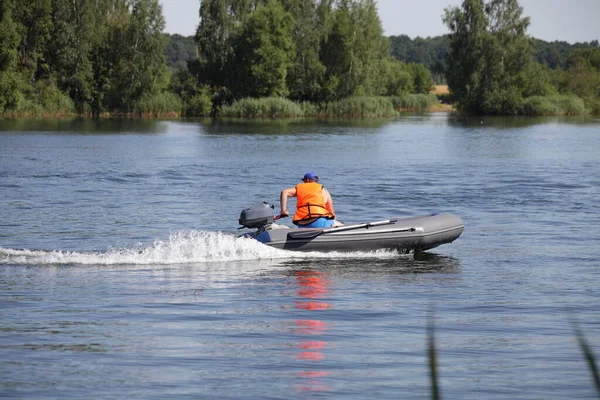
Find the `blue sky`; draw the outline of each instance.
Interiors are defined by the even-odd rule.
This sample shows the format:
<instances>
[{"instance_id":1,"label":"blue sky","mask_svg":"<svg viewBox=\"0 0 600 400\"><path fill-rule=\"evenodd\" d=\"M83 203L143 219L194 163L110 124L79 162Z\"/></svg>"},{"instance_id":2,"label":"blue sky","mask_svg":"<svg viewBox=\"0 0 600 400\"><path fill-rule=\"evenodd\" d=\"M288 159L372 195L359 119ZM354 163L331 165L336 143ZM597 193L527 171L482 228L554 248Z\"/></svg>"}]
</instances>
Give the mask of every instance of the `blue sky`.
<instances>
[{"instance_id":1,"label":"blue sky","mask_svg":"<svg viewBox=\"0 0 600 400\"><path fill-rule=\"evenodd\" d=\"M548 41L587 42L600 39L600 0L520 0L519 4L524 8L524 15L530 17L531 22L527 34L536 38ZM413 38L418 36L422 37L437 36L448 32L442 21L442 14L447 6L460 6L463 0L378 0L380 18L386 36L405 34ZM194 34L199 21L199 10L200 0L160 0L166 21L166 33L178 33L186 36Z\"/></svg>"}]
</instances>

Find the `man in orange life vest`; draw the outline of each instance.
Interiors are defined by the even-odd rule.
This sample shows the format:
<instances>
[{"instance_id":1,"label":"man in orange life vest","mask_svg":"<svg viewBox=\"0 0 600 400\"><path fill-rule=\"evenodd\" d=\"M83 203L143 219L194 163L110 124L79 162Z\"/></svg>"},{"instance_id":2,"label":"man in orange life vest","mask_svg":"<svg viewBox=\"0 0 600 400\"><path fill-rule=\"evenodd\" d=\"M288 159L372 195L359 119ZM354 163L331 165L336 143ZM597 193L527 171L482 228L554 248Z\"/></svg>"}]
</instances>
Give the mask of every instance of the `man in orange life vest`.
<instances>
[{"instance_id":1,"label":"man in orange life vest","mask_svg":"<svg viewBox=\"0 0 600 400\"><path fill-rule=\"evenodd\" d=\"M288 216L287 205L287 201L288 197L297 197L296 211L293 218L293 223L299 227L305 228L324 228L343 225L343 224L335 220L335 215L333 203L330 193L319 182L318 176L314 172L309 172L304 175L301 183L296 186L282 190L280 199L281 207L281 216Z\"/></svg>"}]
</instances>

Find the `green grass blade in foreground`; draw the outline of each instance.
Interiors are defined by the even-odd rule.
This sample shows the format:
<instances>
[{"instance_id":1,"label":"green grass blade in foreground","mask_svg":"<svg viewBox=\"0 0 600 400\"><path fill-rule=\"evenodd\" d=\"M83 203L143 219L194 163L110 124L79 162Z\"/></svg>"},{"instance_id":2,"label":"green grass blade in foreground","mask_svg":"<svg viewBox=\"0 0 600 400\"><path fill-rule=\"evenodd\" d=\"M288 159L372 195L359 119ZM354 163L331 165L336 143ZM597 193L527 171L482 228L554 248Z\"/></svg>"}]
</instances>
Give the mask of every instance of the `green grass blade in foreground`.
<instances>
[{"instance_id":1,"label":"green grass blade in foreground","mask_svg":"<svg viewBox=\"0 0 600 400\"><path fill-rule=\"evenodd\" d=\"M429 318L427 329L428 353L429 366L431 385L432 395L432 399L437 400L441 399L439 391L438 378L437 353L436 355L434 332L434 322L432 313Z\"/></svg>"},{"instance_id":2,"label":"green grass blade in foreground","mask_svg":"<svg viewBox=\"0 0 600 400\"><path fill-rule=\"evenodd\" d=\"M587 342L583 334L580 330L576 324L573 324L578 344L583 353L585 357L592 375L596 388L597 392L600 398L600 378L598 368L597 368L595 355Z\"/></svg>"}]
</instances>

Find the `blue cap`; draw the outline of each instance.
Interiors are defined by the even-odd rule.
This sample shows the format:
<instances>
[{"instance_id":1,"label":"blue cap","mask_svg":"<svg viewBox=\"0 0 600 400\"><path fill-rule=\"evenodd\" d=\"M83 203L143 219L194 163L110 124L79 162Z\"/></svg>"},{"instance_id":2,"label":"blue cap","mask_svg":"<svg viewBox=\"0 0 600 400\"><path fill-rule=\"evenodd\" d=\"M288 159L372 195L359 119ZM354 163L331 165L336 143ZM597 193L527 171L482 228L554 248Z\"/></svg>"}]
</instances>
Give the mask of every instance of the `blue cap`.
<instances>
[{"instance_id":1,"label":"blue cap","mask_svg":"<svg viewBox=\"0 0 600 400\"><path fill-rule=\"evenodd\" d=\"M318 182L319 181L319 177L313 172L308 172L304 175L303 180L313 180Z\"/></svg>"}]
</instances>

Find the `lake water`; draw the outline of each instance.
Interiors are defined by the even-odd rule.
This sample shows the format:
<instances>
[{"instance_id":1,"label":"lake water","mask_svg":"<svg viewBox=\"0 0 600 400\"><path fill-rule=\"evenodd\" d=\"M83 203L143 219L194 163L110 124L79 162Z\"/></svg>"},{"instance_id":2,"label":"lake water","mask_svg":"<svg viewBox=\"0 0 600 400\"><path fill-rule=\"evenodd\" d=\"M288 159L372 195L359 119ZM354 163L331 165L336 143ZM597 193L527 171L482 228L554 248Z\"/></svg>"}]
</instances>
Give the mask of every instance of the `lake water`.
<instances>
[{"instance_id":1,"label":"lake water","mask_svg":"<svg viewBox=\"0 0 600 400\"><path fill-rule=\"evenodd\" d=\"M573 330L579 328L598 357L600 350L600 120L596 118L503 119L460 120L448 114L423 114L376 121L138 121L124 120L0 121L0 398L69 398L189 399L431 398L427 349L427 324L434 321L441 396L450 399L533 399L598 398L592 377ZM315 171L333 196L338 218L346 224L443 211L458 214L465 222L465 231L459 239L420 256L385 253L297 253L278 251L236 236L240 210L263 200L277 205L282 188L296 185L306 171Z\"/></svg>"}]
</instances>

